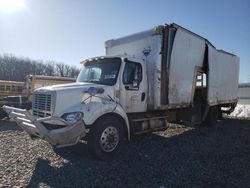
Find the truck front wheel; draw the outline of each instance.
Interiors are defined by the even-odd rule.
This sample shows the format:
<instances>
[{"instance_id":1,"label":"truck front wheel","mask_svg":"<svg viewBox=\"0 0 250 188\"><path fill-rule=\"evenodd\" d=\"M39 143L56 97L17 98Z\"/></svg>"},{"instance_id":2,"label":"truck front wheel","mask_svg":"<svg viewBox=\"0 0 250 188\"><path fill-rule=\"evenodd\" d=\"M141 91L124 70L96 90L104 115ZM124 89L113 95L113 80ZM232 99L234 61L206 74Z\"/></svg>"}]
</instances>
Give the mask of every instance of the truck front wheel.
<instances>
[{"instance_id":1,"label":"truck front wheel","mask_svg":"<svg viewBox=\"0 0 250 188\"><path fill-rule=\"evenodd\" d=\"M120 147L124 139L124 133L121 122L117 119L116 118L106 117L106 118L98 120L97 121L93 126L89 133L88 141L88 146L90 150L97 158L102 159L106 159L112 157L112 156Z\"/></svg>"}]
</instances>

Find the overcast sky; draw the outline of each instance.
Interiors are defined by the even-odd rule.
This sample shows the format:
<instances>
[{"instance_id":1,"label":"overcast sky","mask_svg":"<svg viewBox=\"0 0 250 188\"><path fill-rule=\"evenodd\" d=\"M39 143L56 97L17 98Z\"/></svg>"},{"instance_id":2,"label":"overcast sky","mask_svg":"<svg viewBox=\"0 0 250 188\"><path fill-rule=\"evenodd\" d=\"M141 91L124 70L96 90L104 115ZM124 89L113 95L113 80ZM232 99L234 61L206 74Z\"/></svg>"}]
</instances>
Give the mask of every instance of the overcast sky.
<instances>
[{"instance_id":1,"label":"overcast sky","mask_svg":"<svg viewBox=\"0 0 250 188\"><path fill-rule=\"evenodd\" d=\"M79 66L80 60L94 56L105 55L104 41L152 28L157 25L174 22L208 39L215 47L234 53L239 56L241 61L240 70L240 82L250 81L250 1L246 0L229 0L225 1L209 0L184 1L150 0L67 0L0 0L0 54L9 53L18 56L30 57L32 59L54 60L58 62L63 62L67 64Z\"/></svg>"}]
</instances>

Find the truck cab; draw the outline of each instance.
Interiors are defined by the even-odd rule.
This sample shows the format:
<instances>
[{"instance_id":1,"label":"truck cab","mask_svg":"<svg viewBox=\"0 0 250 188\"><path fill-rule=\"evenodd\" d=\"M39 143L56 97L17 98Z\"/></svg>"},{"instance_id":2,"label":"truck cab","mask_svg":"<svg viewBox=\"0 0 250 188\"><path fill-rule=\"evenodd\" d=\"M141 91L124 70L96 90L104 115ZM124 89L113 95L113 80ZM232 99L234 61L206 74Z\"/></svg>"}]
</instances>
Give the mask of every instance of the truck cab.
<instances>
[{"instance_id":1,"label":"truck cab","mask_svg":"<svg viewBox=\"0 0 250 188\"><path fill-rule=\"evenodd\" d=\"M115 150L117 145L116 141L121 143L123 139L130 139L129 114L147 112L147 97L148 81L145 60L126 56L104 56L88 59L82 62L82 68L75 83L66 84L43 87L36 90L33 94L32 111L32 115L26 111L10 107L3 107L17 122L25 130L33 137L43 137L53 145L57 147L62 147L76 144L79 140L87 135L95 135L90 137L89 143L96 154L100 156L107 156L111 151ZM96 140L103 141L103 145L96 144ZM103 131L100 133L100 127L103 127Z\"/></svg>"},{"instance_id":2,"label":"truck cab","mask_svg":"<svg viewBox=\"0 0 250 188\"><path fill-rule=\"evenodd\" d=\"M105 88L112 86L112 92L107 94L120 104L126 113L141 112L145 112L147 109L147 102L146 98L147 88L147 78L145 61L141 59L132 58L124 56L116 57L102 57L86 60L82 63L83 67L77 79L77 82L82 83L91 83L96 84L97 88L101 84L105 93Z\"/></svg>"}]
</instances>

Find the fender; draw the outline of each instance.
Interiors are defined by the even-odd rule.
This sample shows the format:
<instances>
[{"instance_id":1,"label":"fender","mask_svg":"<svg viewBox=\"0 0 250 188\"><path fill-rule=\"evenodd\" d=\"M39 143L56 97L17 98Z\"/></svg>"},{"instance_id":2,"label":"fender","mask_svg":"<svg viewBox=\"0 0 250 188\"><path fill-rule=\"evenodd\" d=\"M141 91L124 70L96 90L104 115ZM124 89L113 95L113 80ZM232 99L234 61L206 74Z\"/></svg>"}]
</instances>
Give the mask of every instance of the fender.
<instances>
[{"instance_id":1,"label":"fender","mask_svg":"<svg viewBox=\"0 0 250 188\"><path fill-rule=\"evenodd\" d=\"M120 104L113 101L106 101L104 102L93 102L86 104L82 105L84 106L84 110L83 111L84 115L83 119L85 124L91 126L97 119L102 117L110 113L114 113L118 115L123 119L127 129L128 140L130 140L130 132L129 121L126 113Z\"/></svg>"}]
</instances>

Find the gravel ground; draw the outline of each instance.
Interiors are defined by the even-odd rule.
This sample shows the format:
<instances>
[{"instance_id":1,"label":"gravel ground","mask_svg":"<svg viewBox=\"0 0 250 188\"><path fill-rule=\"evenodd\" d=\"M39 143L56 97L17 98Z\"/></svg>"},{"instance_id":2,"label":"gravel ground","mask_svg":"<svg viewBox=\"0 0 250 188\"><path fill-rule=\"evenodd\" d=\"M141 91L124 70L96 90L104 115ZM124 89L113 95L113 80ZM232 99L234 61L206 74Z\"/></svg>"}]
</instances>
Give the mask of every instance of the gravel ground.
<instances>
[{"instance_id":1,"label":"gravel ground","mask_svg":"<svg viewBox=\"0 0 250 188\"><path fill-rule=\"evenodd\" d=\"M0 121L0 187L22 187L26 186L31 187L133 187L199 187L250 187L250 120L243 120L227 119L218 123L217 127L199 127L191 128L178 125L171 125L169 129L163 132L159 132L148 136L141 136L126 144L121 152L116 155L113 159L106 161L98 161L94 159L88 153L85 144L81 143L75 146L61 149L54 151L49 144L41 140L31 140L26 133L19 129L14 122Z\"/></svg>"}]
</instances>

